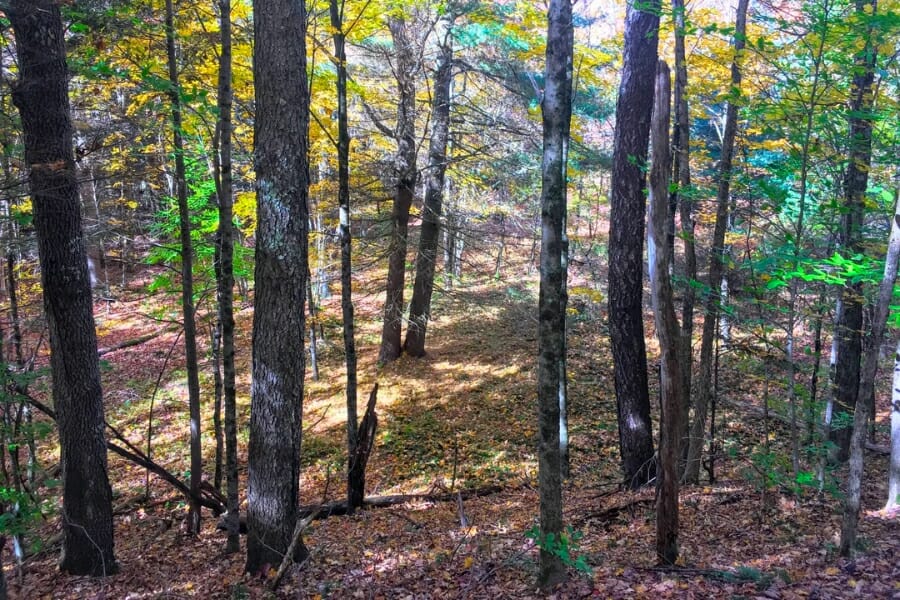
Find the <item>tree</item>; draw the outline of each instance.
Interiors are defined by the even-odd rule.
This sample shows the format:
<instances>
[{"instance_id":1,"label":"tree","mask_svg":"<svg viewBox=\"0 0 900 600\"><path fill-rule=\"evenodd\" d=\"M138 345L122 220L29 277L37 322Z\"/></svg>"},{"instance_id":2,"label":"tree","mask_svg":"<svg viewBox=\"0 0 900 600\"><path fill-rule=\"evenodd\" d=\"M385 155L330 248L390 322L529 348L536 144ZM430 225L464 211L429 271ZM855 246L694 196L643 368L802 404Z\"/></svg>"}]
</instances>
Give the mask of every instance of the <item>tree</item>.
<instances>
[{"instance_id":1,"label":"tree","mask_svg":"<svg viewBox=\"0 0 900 600\"><path fill-rule=\"evenodd\" d=\"M849 450L849 467L840 542L840 553L846 557L854 548L857 534L863 469L863 454L867 433L867 425L874 399L874 388L879 356L894 287L900 255L899 207L895 206L883 276L872 320L870 337L859 378ZM876 0L857 0L855 17L864 25L865 39L862 49L855 55L850 106L848 117L850 133L850 154L844 182L845 204L847 214L844 234L852 243L857 235L851 229L859 227L868 181L871 159L874 94L873 89L877 49L868 15L874 15L876 11ZM844 314L851 308L846 305L847 298L842 294ZM841 351L839 347L837 370L841 370Z\"/></svg>"},{"instance_id":2,"label":"tree","mask_svg":"<svg viewBox=\"0 0 900 600\"><path fill-rule=\"evenodd\" d=\"M176 51L173 0L166 0L165 25L168 72L170 88L169 95L173 132L176 196L179 212L181 250L182 306L186 367L189 399L190 425L190 484L194 497L198 496L202 477L200 394L193 292L193 253L184 152L181 98ZM195 535L200 533L201 510L198 502L191 502L188 517L188 531Z\"/></svg>"},{"instance_id":3,"label":"tree","mask_svg":"<svg viewBox=\"0 0 900 600\"><path fill-rule=\"evenodd\" d=\"M687 95L687 64L685 50L686 24L685 19L685 8L683 0L672 0L672 8L675 27L674 36L675 42L674 47L675 69L673 101L674 105L672 172L675 183L670 194L670 216L674 236L674 214L677 209L680 215L684 253L684 280L681 327L683 398L681 406L680 424L684 429L683 440L680 444L683 452L687 450L690 423L689 413L692 383L694 308L696 297L697 262L694 238L693 201L691 193L690 144L690 116Z\"/></svg>"},{"instance_id":4,"label":"tree","mask_svg":"<svg viewBox=\"0 0 900 600\"><path fill-rule=\"evenodd\" d=\"M219 0L221 48L218 79L218 104L219 112L218 135L218 174L217 187L219 214L217 237L219 265L219 277L217 281L218 318L221 329L223 372L223 394L225 418L225 461L227 514L225 519L228 535L225 551L232 553L239 551L239 487L237 447L237 419L235 377L234 310L233 306L234 266L233 181L232 170L232 106L233 102L232 67L231 0Z\"/></svg>"},{"instance_id":5,"label":"tree","mask_svg":"<svg viewBox=\"0 0 900 600\"><path fill-rule=\"evenodd\" d=\"M708 268L708 279L704 304L704 320L701 340L700 363L700 372L695 388L697 392L694 419L690 435L684 478L687 483L697 483L699 478L700 458L705 438L706 417L712 394L713 349L720 298L719 293L724 272L724 249L731 184L734 146L737 129L738 108L740 103L741 69L741 54L746 42L746 16L749 0L738 0L733 41L734 55L731 66L731 88L726 115L719 166L716 202L717 209Z\"/></svg>"},{"instance_id":6,"label":"tree","mask_svg":"<svg viewBox=\"0 0 900 600\"><path fill-rule=\"evenodd\" d=\"M850 447L849 466L844 503L839 551L842 556L848 556L855 548L858 529L862 480L864 463L864 448L867 435L867 424L874 396L874 389L879 355L898 271L898 261L900 261L900 203L897 203L891 221L891 229L885 261L883 278L880 285L867 348L864 359L860 382L858 401L855 408ZM861 1L857 6L866 5Z\"/></svg>"},{"instance_id":7,"label":"tree","mask_svg":"<svg viewBox=\"0 0 900 600\"><path fill-rule=\"evenodd\" d=\"M6 9L16 37L19 77L13 89L13 101L20 112L25 141L25 161L29 168L29 180L33 202L34 226L37 237L45 310L50 332L52 395L58 416L63 496L62 515L63 543L60 569L73 574L107 575L116 571L113 534L112 493L108 478L103 404L91 290L83 233L72 140L65 39L59 4L47 0L13 0Z\"/></svg>"},{"instance_id":8,"label":"tree","mask_svg":"<svg viewBox=\"0 0 900 600\"><path fill-rule=\"evenodd\" d=\"M425 338L430 312L433 289L442 210L450 121L451 88L453 76L452 24L448 22L441 46L434 80L431 121L432 127L429 149L429 161L425 195L422 211L422 223L416 265L416 272L404 350L411 356L420 357L425 355Z\"/></svg>"},{"instance_id":9,"label":"tree","mask_svg":"<svg viewBox=\"0 0 900 600\"><path fill-rule=\"evenodd\" d=\"M648 258L651 283L651 295L660 350L660 382L661 400L659 478L657 500L657 532L656 549L657 557L662 564L673 565L678 557L678 484L679 438L682 434L680 419L684 396L679 331L669 274L670 254L667 249L669 177L670 160L668 139L669 133L671 84L669 69L665 62L659 61L655 89L655 102L651 126L652 161L650 170Z\"/></svg>"},{"instance_id":10,"label":"tree","mask_svg":"<svg viewBox=\"0 0 900 600\"><path fill-rule=\"evenodd\" d=\"M338 136L337 140L339 225L341 248L341 300L343 338L345 353L348 460L347 492L348 496L348 512L363 505L365 486L365 470L356 458L358 445L357 374L357 357L355 341L355 321L352 297L352 239L350 203L350 176L349 165L350 137L348 127L347 96L347 81L346 34L343 30L345 2L336 0L329 0L329 9L337 74L336 88L337 98Z\"/></svg>"},{"instance_id":11,"label":"tree","mask_svg":"<svg viewBox=\"0 0 900 600\"><path fill-rule=\"evenodd\" d=\"M843 184L844 198L841 232L841 246L850 256L864 253L863 236L864 203L871 160L873 87L875 63L875 55L869 31L864 49L856 56L849 111L849 154ZM837 343L834 376L834 403L839 412L852 413L858 401L857 394L860 388L860 364L862 352L863 306L863 286L861 281L850 281L841 288L839 319L835 327L835 336ZM852 427L830 429L831 439L837 446L836 458L840 461L848 460ZM862 16L865 7L874 12L876 2L859 0L855 3L857 14Z\"/></svg>"},{"instance_id":12,"label":"tree","mask_svg":"<svg viewBox=\"0 0 900 600\"><path fill-rule=\"evenodd\" d=\"M563 267L562 258L567 192L567 176L566 155L572 99L572 68L574 36L571 0L551 0L548 11L545 89L542 103L543 141L541 211L542 231L540 270L538 352L538 393L540 438L538 448L541 540L562 536L562 482L560 448L559 366L564 348L564 322L566 309L562 289ZM546 589L564 580L567 572L560 558L550 547L541 546L539 584Z\"/></svg>"},{"instance_id":13,"label":"tree","mask_svg":"<svg viewBox=\"0 0 900 600\"><path fill-rule=\"evenodd\" d=\"M417 172L416 164L415 113L415 80L419 67L410 31L406 21L403 17L395 15L390 17L388 23L394 45L394 54L396 61L394 68L399 93L395 130L388 133L397 141L397 150L394 160L395 189L391 215L391 230L384 315L379 362L391 362L401 355L401 335L404 304L403 299L406 262L409 213L413 198Z\"/></svg>"},{"instance_id":14,"label":"tree","mask_svg":"<svg viewBox=\"0 0 900 600\"><path fill-rule=\"evenodd\" d=\"M626 11L623 66L616 108L609 236L609 323L613 357L618 419L620 452L626 484L632 488L640 487L654 478L655 470L643 322L643 250L645 207L645 170L656 67L660 2L652 0L639 6L629 4Z\"/></svg>"},{"instance_id":15,"label":"tree","mask_svg":"<svg viewBox=\"0 0 900 600\"><path fill-rule=\"evenodd\" d=\"M305 365L304 340L308 262L308 103L306 61L306 8L304 0L255 0L254 5L254 69L256 104L255 139L255 167L257 183L257 219L250 432L248 458L248 529L246 570L255 573L279 564L290 545L298 513L301 423ZM308 553L302 541L295 546L294 560L302 560Z\"/></svg>"},{"instance_id":16,"label":"tree","mask_svg":"<svg viewBox=\"0 0 900 600\"><path fill-rule=\"evenodd\" d=\"M900 504L900 341L895 352L895 360L892 384L891 407L891 447L888 477L888 496L884 511L895 510Z\"/></svg>"}]
</instances>

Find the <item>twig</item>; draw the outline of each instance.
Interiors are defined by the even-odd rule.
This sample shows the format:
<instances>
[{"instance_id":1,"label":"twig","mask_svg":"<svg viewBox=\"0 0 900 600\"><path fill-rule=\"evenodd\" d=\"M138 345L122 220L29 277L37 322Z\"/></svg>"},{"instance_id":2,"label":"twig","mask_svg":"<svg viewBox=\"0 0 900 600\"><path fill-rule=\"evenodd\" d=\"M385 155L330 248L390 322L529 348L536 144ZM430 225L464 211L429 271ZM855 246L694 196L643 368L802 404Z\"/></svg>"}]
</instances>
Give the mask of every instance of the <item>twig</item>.
<instances>
[{"instance_id":1,"label":"twig","mask_svg":"<svg viewBox=\"0 0 900 600\"><path fill-rule=\"evenodd\" d=\"M302 536L303 532L318 515L322 510L325 504L324 500L327 496L328 490L330 483L330 468L328 469L325 487L323 494L323 500L318 509L308 516L302 519L298 519L293 532L291 541L282 559L282 561L275 575L269 584L269 590L275 591L287 570L293 563L293 557ZM308 553L307 555L300 564L303 564L308 558Z\"/></svg>"}]
</instances>

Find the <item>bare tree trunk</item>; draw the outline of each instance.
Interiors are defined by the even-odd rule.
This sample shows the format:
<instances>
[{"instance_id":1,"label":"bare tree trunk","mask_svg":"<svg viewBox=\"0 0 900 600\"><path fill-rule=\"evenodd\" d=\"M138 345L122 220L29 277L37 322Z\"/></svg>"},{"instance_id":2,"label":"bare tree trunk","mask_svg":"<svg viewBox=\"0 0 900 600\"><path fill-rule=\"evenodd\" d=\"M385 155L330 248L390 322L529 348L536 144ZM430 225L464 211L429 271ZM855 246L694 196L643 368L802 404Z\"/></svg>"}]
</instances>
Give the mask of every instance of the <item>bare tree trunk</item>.
<instances>
[{"instance_id":1,"label":"bare tree trunk","mask_svg":"<svg viewBox=\"0 0 900 600\"><path fill-rule=\"evenodd\" d=\"M862 116L860 112L871 111L874 74L874 50L867 50L871 55L857 56L856 64L862 71L854 75L850 111L850 140L849 157L844 182L844 201L842 213L841 249L851 255L864 253L862 229L865 212L864 205L871 151L871 116ZM852 414L859 399L857 395L860 388L860 363L863 350L861 332L863 328L863 287L861 281L845 284L841 291L842 313L834 334L838 341L834 399L837 413ZM843 462L848 459L850 439L853 430L849 427L837 428L832 427L830 439L837 445L836 460ZM858 0L856 4L859 12L861 6L871 6L874 12L875 2Z\"/></svg>"},{"instance_id":2,"label":"bare tree trunk","mask_svg":"<svg viewBox=\"0 0 900 600\"><path fill-rule=\"evenodd\" d=\"M878 364L878 359L896 279L900 249L900 206L895 206L882 280L871 324L871 334L866 349L856 397L853 426L850 440L849 467L839 550L844 557L854 550L857 536L867 423L874 401L875 378ZM849 116L850 138L850 154L844 182L845 204L851 211L862 210L871 163L873 117L872 112L874 102L873 89L877 50L873 35L873 25L868 20L864 47L855 55ZM856 13L864 22L876 12L876 0L856 0ZM841 350L839 349L837 371L841 369ZM849 229L860 224L850 224Z\"/></svg>"},{"instance_id":3,"label":"bare tree trunk","mask_svg":"<svg viewBox=\"0 0 900 600\"><path fill-rule=\"evenodd\" d=\"M662 398L662 412L660 424L660 453L658 473L656 546L657 557L661 564L674 565L678 557L679 518L678 513L678 474L681 407L684 400L679 323L676 316L668 266L671 258L667 244L667 200L669 193L669 133L671 84L669 69L665 62L659 61L657 70L654 109L651 127L652 159L649 190L649 212L648 261L651 283L651 294L660 349L660 390Z\"/></svg>"},{"instance_id":4,"label":"bare tree trunk","mask_svg":"<svg viewBox=\"0 0 900 600\"><path fill-rule=\"evenodd\" d=\"M217 318L210 328L211 346L210 350L214 381L214 402L213 421L215 445L215 452L213 486L217 491L221 490L223 476L224 456L224 434L222 418L223 398L223 383L221 363L221 324ZM217 282L222 276L218 272L216 276ZM217 255L215 260L218 264L220 260ZM217 266L215 271L220 271Z\"/></svg>"},{"instance_id":5,"label":"bare tree trunk","mask_svg":"<svg viewBox=\"0 0 900 600\"><path fill-rule=\"evenodd\" d=\"M689 108L687 100L687 70L685 44L686 30L684 0L671 0L675 27L675 56L673 153L673 176L677 184L671 193L670 206L676 205L680 213L685 265L681 329L681 353L683 400L680 407L681 415L679 420L683 429L680 444L682 454L687 454L690 424L689 414L692 382L692 349L694 322L694 310L696 295L694 283L697 279L697 263L694 236L693 203L691 187L690 154L690 131Z\"/></svg>"},{"instance_id":6,"label":"bare tree trunk","mask_svg":"<svg viewBox=\"0 0 900 600\"><path fill-rule=\"evenodd\" d=\"M416 272L404 350L411 356L420 357L425 355L425 336L430 315L441 217L449 134L453 58L452 39L452 23L447 23L433 84L432 130L429 147L429 164L418 253L416 261ZM500 258L498 254L498 271Z\"/></svg>"},{"instance_id":7,"label":"bare tree trunk","mask_svg":"<svg viewBox=\"0 0 900 600\"><path fill-rule=\"evenodd\" d=\"M254 70L256 107L255 136L255 164L257 187L257 233L255 255L255 309L253 321L253 355L249 449L246 571L253 573L265 572L272 565L280 564L291 544L298 515L300 454L305 363L304 342L308 263L308 127L309 113L306 64L306 6L304 0L254 0ZM309 553L301 540L295 545L294 562L302 561Z\"/></svg>"},{"instance_id":8,"label":"bare tree trunk","mask_svg":"<svg viewBox=\"0 0 900 600\"><path fill-rule=\"evenodd\" d=\"M888 495L885 510L895 510L900 504L900 341L898 341L895 357L894 371L892 383L891 410L891 450L889 468L889 476Z\"/></svg>"},{"instance_id":9,"label":"bare tree trunk","mask_svg":"<svg viewBox=\"0 0 900 600\"><path fill-rule=\"evenodd\" d=\"M400 16L392 16L388 22L395 48L396 58L395 74L397 78L399 98L394 136L398 145L395 161L396 186L391 216L391 235L384 315L379 362L391 362L401 355L401 332L404 305L403 301L409 213L413 198L416 175L415 104L415 79L418 67L412 42L406 21Z\"/></svg>"},{"instance_id":10,"label":"bare tree trunk","mask_svg":"<svg viewBox=\"0 0 900 600\"><path fill-rule=\"evenodd\" d=\"M112 493L108 477L103 404L92 297L83 232L73 147L64 31L59 4L48 0L14 0L4 9L15 34L19 80L13 85L12 98L21 118L33 205L34 227L37 237L45 311L50 331L52 395L58 416L63 503L61 512L63 543L60 570L73 574L108 575L117 570L114 553Z\"/></svg>"},{"instance_id":11,"label":"bare tree trunk","mask_svg":"<svg viewBox=\"0 0 900 600\"><path fill-rule=\"evenodd\" d=\"M308 293L309 329L309 346L311 373L313 381L319 381L319 372L317 351L318 347L317 335L316 331L317 325L317 310L313 288L311 274L308 274L308 279L307 283ZM317 252L320 256L325 252ZM325 236L319 235L323 240ZM321 268L316 271L321 273Z\"/></svg>"},{"instance_id":12,"label":"bare tree trunk","mask_svg":"<svg viewBox=\"0 0 900 600\"><path fill-rule=\"evenodd\" d=\"M565 302L562 293L563 265L562 256L567 197L567 180L566 151L571 113L572 87L572 67L574 36L571 0L551 0L548 11L545 90L542 103L543 143L541 207L542 225L539 307L538 362L539 443L538 448L541 539L563 535L562 478L560 456L560 364L565 346L564 337ZM542 588L549 588L566 579L566 569L558 554L542 544L538 582Z\"/></svg>"},{"instance_id":13,"label":"bare tree trunk","mask_svg":"<svg viewBox=\"0 0 900 600\"><path fill-rule=\"evenodd\" d=\"M839 548L841 556L847 556L854 550L858 531L862 479L864 464L864 447L866 439L869 408L874 396L875 377L878 364L879 350L882 343L895 282L897 278L898 264L900 257L900 204L896 204L885 262L884 273L880 287L870 336L871 344L865 354L857 404L855 408L854 421L851 438L849 465ZM864 1L856 6L865 5ZM892 410L892 427L894 414ZM874 49L870 50L874 56Z\"/></svg>"},{"instance_id":14,"label":"bare tree trunk","mask_svg":"<svg viewBox=\"0 0 900 600\"><path fill-rule=\"evenodd\" d=\"M350 139L348 127L346 54L345 47L346 35L343 30L344 0L329 0L329 8L337 72L338 132L338 199L340 215L341 265L341 303L345 354L348 461L347 491L348 499L348 513L363 505L365 486L365 471L357 464L358 430L357 397L358 393L354 311L352 299L352 244L349 173L349 159Z\"/></svg>"},{"instance_id":15,"label":"bare tree trunk","mask_svg":"<svg viewBox=\"0 0 900 600\"><path fill-rule=\"evenodd\" d=\"M187 187L182 130L182 112L176 52L173 0L166 0L165 26L170 86L169 97L173 128L173 142L175 163L176 193L179 211L181 248L182 304L186 366L189 401L190 423L190 481L192 493L198 496L202 477L201 426L199 376L193 294L193 257ZM200 532L201 511L198 503L191 501L187 518L189 532L196 535Z\"/></svg>"},{"instance_id":16,"label":"bare tree trunk","mask_svg":"<svg viewBox=\"0 0 900 600\"><path fill-rule=\"evenodd\" d=\"M697 382L694 420L692 425L684 476L685 483L697 483L699 479L700 459L705 438L707 412L712 392L713 351L720 297L719 292L724 270L723 259L734 146L737 129L739 98L731 98L728 103L722 146L717 194L717 211L709 262L709 279L704 301L705 311L701 342L699 378ZM741 82L740 56L745 45L746 17L749 0L739 0L733 41L734 55L731 67L731 88L739 93Z\"/></svg>"},{"instance_id":17,"label":"bare tree trunk","mask_svg":"<svg viewBox=\"0 0 900 600\"><path fill-rule=\"evenodd\" d=\"M628 3L625 24L624 60L616 110L609 241L609 325L611 337L617 405L620 449L625 482L631 489L642 486L655 478L655 467L643 321L643 249L645 213L645 172L657 53L660 1L653 0L639 5Z\"/></svg>"}]
</instances>

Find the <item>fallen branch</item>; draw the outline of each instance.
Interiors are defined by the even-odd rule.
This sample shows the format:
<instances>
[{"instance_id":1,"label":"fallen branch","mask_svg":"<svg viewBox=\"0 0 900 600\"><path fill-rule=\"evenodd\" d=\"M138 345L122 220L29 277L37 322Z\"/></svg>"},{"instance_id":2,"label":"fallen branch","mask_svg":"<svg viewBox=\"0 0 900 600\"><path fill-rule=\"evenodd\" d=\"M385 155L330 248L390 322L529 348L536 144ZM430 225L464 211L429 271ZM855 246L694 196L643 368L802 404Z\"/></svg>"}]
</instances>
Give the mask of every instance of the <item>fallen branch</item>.
<instances>
[{"instance_id":1,"label":"fallen branch","mask_svg":"<svg viewBox=\"0 0 900 600\"><path fill-rule=\"evenodd\" d=\"M152 472L171 485L186 497L211 510L217 516L225 512L225 507L219 499L210 494L208 490L202 488L199 497L193 494L190 487L169 471L148 457L130 442L110 424L106 423L107 427L124 447L110 440L106 440L106 445L109 450ZM34 407L55 421L57 417L54 410L20 389L14 390L21 395Z\"/></svg>"},{"instance_id":2,"label":"fallen branch","mask_svg":"<svg viewBox=\"0 0 900 600\"><path fill-rule=\"evenodd\" d=\"M108 347L99 349L98 352L98 356L102 356L120 350L140 345L149 341L169 331L169 328L163 328L152 333L140 336L139 337L123 341Z\"/></svg>"},{"instance_id":3,"label":"fallen branch","mask_svg":"<svg viewBox=\"0 0 900 600\"><path fill-rule=\"evenodd\" d=\"M293 531L291 542L276 573L270 582L269 587L271 591L275 591L287 570L293 563L293 557L302 536L303 531L317 518L319 511L315 511L306 517L298 520Z\"/></svg>"},{"instance_id":4,"label":"fallen branch","mask_svg":"<svg viewBox=\"0 0 900 600\"><path fill-rule=\"evenodd\" d=\"M276 573L270 582L269 587L271 591L275 591L287 570L294 562L294 555L300 542L303 532L316 517L318 513L314 512L304 518L298 518L292 536L291 541L284 555L281 563ZM327 496L330 483L330 471L329 469L323 494L323 504L324 500ZM309 555L307 553L300 565L307 560Z\"/></svg>"},{"instance_id":5,"label":"fallen branch","mask_svg":"<svg viewBox=\"0 0 900 600\"><path fill-rule=\"evenodd\" d=\"M636 498L622 504L618 504L614 506L598 511L587 513L575 522L575 527L579 527L589 521L600 521L601 524L607 525L625 511L632 511L635 507L645 504L654 504L656 500L654 495L649 495Z\"/></svg>"},{"instance_id":6,"label":"fallen branch","mask_svg":"<svg viewBox=\"0 0 900 600\"><path fill-rule=\"evenodd\" d=\"M491 495L508 489L497 485L440 494L403 494L383 496L369 496L364 501L363 506L370 508L385 508L405 504L409 502L459 502L467 499ZM313 516L313 520L319 520L334 516L342 516L347 514L347 501L340 501L300 507L298 518L303 519ZM244 515L241 515L241 533L246 532L246 523ZM224 520L220 519L217 525L217 530L226 530ZM421 526L414 522L415 526Z\"/></svg>"},{"instance_id":7,"label":"fallen branch","mask_svg":"<svg viewBox=\"0 0 900 600\"><path fill-rule=\"evenodd\" d=\"M471 498L481 497L491 495L504 490L502 486L493 485L475 489L437 494L404 494L381 496L371 496L364 499L362 506L372 508L381 508L404 504L410 502L457 502ZM301 507L300 514L302 518L319 511L318 519L323 519L332 516L346 515L347 511L347 501L340 501L314 506Z\"/></svg>"}]
</instances>

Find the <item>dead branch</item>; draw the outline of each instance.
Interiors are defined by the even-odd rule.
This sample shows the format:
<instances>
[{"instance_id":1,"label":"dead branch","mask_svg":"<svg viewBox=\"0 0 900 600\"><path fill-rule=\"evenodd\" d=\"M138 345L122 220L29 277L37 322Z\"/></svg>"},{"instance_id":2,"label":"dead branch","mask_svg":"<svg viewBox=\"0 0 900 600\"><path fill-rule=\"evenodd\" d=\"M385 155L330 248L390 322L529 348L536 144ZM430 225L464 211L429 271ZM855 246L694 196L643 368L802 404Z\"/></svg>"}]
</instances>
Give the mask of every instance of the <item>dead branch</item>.
<instances>
[{"instance_id":1,"label":"dead branch","mask_svg":"<svg viewBox=\"0 0 900 600\"><path fill-rule=\"evenodd\" d=\"M208 490L202 488L199 497L194 496L190 488L175 475L148 457L138 449L113 427L107 423L107 428L112 432L115 439L125 446L123 447L110 440L106 440L107 449L152 472L171 485L186 497L211 510L217 516L225 512L225 506L214 496L210 494ZM17 388L15 392L21 395L34 407L55 421L57 417L54 410L28 394L23 390Z\"/></svg>"},{"instance_id":2,"label":"dead branch","mask_svg":"<svg viewBox=\"0 0 900 600\"><path fill-rule=\"evenodd\" d=\"M98 349L98 356L102 356L120 350L140 345L164 334L169 331L169 328L162 328L160 330L134 338L120 342L111 346L104 348Z\"/></svg>"}]
</instances>

